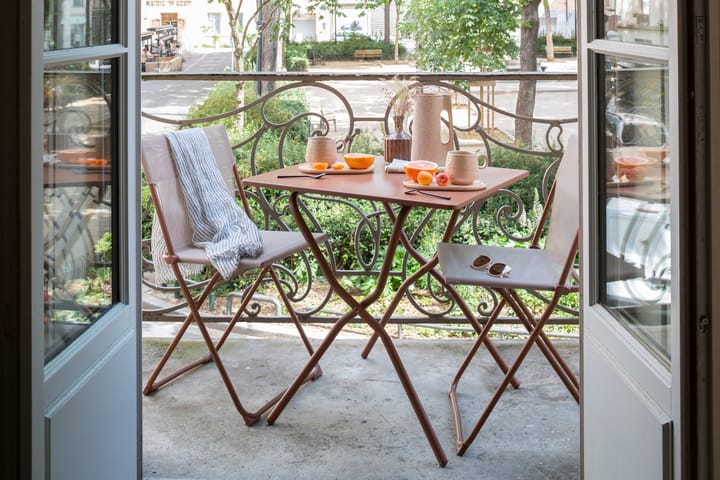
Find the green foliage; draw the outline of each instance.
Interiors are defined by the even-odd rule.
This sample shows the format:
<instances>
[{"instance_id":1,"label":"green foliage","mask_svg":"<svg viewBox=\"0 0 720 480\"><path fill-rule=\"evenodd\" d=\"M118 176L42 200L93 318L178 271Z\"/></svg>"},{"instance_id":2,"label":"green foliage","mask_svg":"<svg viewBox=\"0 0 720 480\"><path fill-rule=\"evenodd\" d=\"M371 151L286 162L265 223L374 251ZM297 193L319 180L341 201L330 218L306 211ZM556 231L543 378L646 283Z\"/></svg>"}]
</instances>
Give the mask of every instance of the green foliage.
<instances>
[{"instance_id":1,"label":"green foliage","mask_svg":"<svg viewBox=\"0 0 720 480\"><path fill-rule=\"evenodd\" d=\"M382 58L394 58L394 45L386 45L382 40L374 40L367 36L357 33L350 33L344 40L335 42L333 41L310 41L299 43L288 43L287 48L294 52L305 50L305 56L310 60L354 60L354 51L368 49L378 49L382 50ZM406 49L403 45L399 45L399 56L404 57L408 54Z\"/></svg>"},{"instance_id":2,"label":"green foliage","mask_svg":"<svg viewBox=\"0 0 720 480\"><path fill-rule=\"evenodd\" d=\"M573 54L575 54L577 50L577 42L575 37L565 37L554 33L552 37L554 46L568 46L572 47ZM538 38L537 52L539 57L544 57L546 54L545 47L546 49L546 35L542 34L541 36L539 33Z\"/></svg>"},{"instance_id":3,"label":"green foliage","mask_svg":"<svg viewBox=\"0 0 720 480\"><path fill-rule=\"evenodd\" d=\"M236 87L235 82L225 81L217 83L206 99L202 103L194 104L189 108L188 118L193 119L203 118L228 112L237 108ZM235 128L235 117L229 117L223 120L223 123L228 130Z\"/></svg>"},{"instance_id":4,"label":"green foliage","mask_svg":"<svg viewBox=\"0 0 720 480\"><path fill-rule=\"evenodd\" d=\"M527 154L522 154L500 147L494 147L491 152L492 166L499 167L522 169L529 171L529 176L512 185L512 191L519 195L525 206L533 205L537 198L538 192L542 184L543 177L548 166L552 163L553 159ZM501 199L492 199L488 202L491 207L499 207Z\"/></svg>"},{"instance_id":5,"label":"green foliage","mask_svg":"<svg viewBox=\"0 0 720 480\"><path fill-rule=\"evenodd\" d=\"M112 236L111 232L105 232L101 238L97 242L94 248L98 261L103 262L110 263L112 260Z\"/></svg>"},{"instance_id":6,"label":"green foliage","mask_svg":"<svg viewBox=\"0 0 720 480\"><path fill-rule=\"evenodd\" d=\"M286 67L287 71L307 71L309 64L308 59L304 57L291 57L286 60Z\"/></svg>"},{"instance_id":7,"label":"green foliage","mask_svg":"<svg viewBox=\"0 0 720 480\"><path fill-rule=\"evenodd\" d=\"M421 68L432 71L462 71L468 66L490 70L496 70L505 68L507 57L514 57L519 50L513 35L519 24L520 9L518 1L476 0L410 0L406 13L407 21L402 24L402 32L412 34L417 41L416 60Z\"/></svg>"},{"instance_id":8,"label":"green foliage","mask_svg":"<svg viewBox=\"0 0 720 480\"><path fill-rule=\"evenodd\" d=\"M384 155L384 140L374 135L372 130L361 129L358 135L354 138L351 150L358 153L365 153L375 155Z\"/></svg>"}]
</instances>

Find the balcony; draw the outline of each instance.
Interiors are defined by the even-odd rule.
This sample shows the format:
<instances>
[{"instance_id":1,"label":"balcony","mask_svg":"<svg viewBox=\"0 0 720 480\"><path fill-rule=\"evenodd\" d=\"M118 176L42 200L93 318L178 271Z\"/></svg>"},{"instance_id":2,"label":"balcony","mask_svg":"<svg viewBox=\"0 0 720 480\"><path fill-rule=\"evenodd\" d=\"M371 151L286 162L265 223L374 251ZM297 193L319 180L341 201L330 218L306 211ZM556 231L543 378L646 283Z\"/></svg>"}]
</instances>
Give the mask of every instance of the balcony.
<instances>
[{"instance_id":1,"label":"balcony","mask_svg":"<svg viewBox=\"0 0 720 480\"><path fill-rule=\"evenodd\" d=\"M446 388L472 341L463 315L428 275L406 294L389 327L449 459L447 468L439 469L382 347L378 345L366 361L359 357L368 333L358 326L344 333L321 361L324 375L302 389L273 426L244 427L211 364L144 399L145 478L548 478L579 478L579 408L535 348L518 373L522 388L506 392L485 428L463 458L454 456L454 430ZM447 89L452 94L455 145L479 151L492 164L532 170L535 184L502 190L491 199L464 211L458 230L458 241L528 243L545 202L555 165L568 135L577 129L577 109L565 116L558 101L577 105L576 74L563 72L527 73L412 73L404 76L427 87ZM207 90L218 82L275 82L276 90L242 107L243 112L255 111L257 129L231 138L244 172L249 175L303 161L291 139L315 133L331 135L341 141L344 151L363 151L377 144L390 129L390 99L383 94L383 86L397 73L307 73L143 74L145 84L160 81L177 92L190 82ZM256 295L254 308L222 351L234 380L250 398L261 398L290 382L304 358L288 356L287 317L272 294ZM308 195L303 201L312 222L331 236L326 247L337 276L352 284L359 294L377 277L387 231L387 217L377 204ZM148 237L145 241L144 296L144 379L162 352L184 311L172 284L156 276ZM310 257L283 270L292 301L318 342L344 309L315 271ZM460 400L469 417L479 413L501 377L487 355L480 355L473 378L466 380ZM286 197L255 189L246 192L264 228L294 229L292 218L286 210ZM560 350L573 369L578 369L577 304L563 304L551 322ZM427 255L441 236L442 212L427 210L409 224L406 232L416 248ZM143 111L145 133L212 122L235 122L238 111L231 110L205 119ZM243 285L232 284L217 292L205 314L216 321L219 333L238 298L243 296ZM519 348L523 330L516 317L502 317L495 334L501 352L509 359ZM531 81L538 83L534 118L515 115L515 95ZM272 109L275 96L293 91L306 100L307 108L285 116ZM391 276L391 288L417 269L417 262L405 251L399 252ZM497 300L490 292L465 291L482 322ZM516 122L531 124L533 144L521 147L513 142ZM188 342L182 353L192 359L202 353L203 344ZM251 366L270 364L277 375L269 377ZM276 147L269 152L265 138L277 138ZM325 213L342 210L341 221ZM152 209L148 203L144 210L149 220ZM373 314L380 316L385 298ZM531 292L539 303L546 299Z\"/></svg>"}]
</instances>

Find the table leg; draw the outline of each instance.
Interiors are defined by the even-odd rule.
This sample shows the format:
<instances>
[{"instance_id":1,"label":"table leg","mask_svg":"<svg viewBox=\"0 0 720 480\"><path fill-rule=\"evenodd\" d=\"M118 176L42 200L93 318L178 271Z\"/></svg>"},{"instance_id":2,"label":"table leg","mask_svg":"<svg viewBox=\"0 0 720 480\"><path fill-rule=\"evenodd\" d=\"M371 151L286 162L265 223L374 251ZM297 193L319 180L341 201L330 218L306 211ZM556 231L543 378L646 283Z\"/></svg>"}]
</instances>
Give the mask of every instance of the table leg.
<instances>
[{"instance_id":1,"label":"table leg","mask_svg":"<svg viewBox=\"0 0 720 480\"><path fill-rule=\"evenodd\" d=\"M335 277L330 265L322 253L300 210L298 196L298 192L292 192L289 199L290 210L327 280L332 289L350 308L349 312L342 316L333 326L328 334L315 351L308 362L285 392L267 418L268 424L272 425L301 386L304 380L316 365L345 325L357 314L375 331L374 335L379 336L383 343L426 437L440 466L447 465L447 457L442 447L396 348L390 337L380 324L366 309L380 294L384 288L390 271L394 252L400 242L402 224L410 211L410 207L403 206L397 216L400 227L394 226L388 245L388 251L379 274L375 290L363 302L358 302L350 293L345 290Z\"/></svg>"},{"instance_id":2,"label":"table leg","mask_svg":"<svg viewBox=\"0 0 720 480\"><path fill-rule=\"evenodd\" d=\"M482 334L483 328L470 308L454 287L446 283L444 278L435 268L438 263L437 254L429 259L424 258L414 247L402 229L404 218L400 223L389 204L383 204L394 228L398 225L400 232L400 240L408 253L420 263L421 267L401 284L393 299L387 308L380 322L380 326L384 329L398 305L403 296L410 286L426 274L431 274L442 285L445 290L462 311L466 318L478 335ZM483 343L504 374L510 369L489 337L483 335ZM443 242L450 242L460 213L457 209L452 213L442 239ZM367 358L379 336L375 332L369 340L361 354L362 358ZM519 388L519 382L512 376L511 383L514 388Z\"/></svg>"}]
</instances>

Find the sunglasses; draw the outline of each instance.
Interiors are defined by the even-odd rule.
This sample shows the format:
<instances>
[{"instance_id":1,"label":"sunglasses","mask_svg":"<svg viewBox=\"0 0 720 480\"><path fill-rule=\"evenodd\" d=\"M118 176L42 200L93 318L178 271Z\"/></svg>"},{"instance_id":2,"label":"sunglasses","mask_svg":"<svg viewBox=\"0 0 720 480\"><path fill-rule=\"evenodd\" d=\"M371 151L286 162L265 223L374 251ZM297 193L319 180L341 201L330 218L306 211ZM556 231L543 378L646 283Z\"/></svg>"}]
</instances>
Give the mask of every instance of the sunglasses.
<instances>
[{"instance_id":1,"label":"sunglasses","mask_svg":"<svg viewBox=\"0 0 720 480\"><path fill-rule=\"evenodd\" d=\"M480 255L473 260L471 267L477 270L487 270L488 275L495 277L508 277L511 271L511 267L501 262L496 262L494 263L490 257L486 255Z\"/></svg>"}]
</instances>

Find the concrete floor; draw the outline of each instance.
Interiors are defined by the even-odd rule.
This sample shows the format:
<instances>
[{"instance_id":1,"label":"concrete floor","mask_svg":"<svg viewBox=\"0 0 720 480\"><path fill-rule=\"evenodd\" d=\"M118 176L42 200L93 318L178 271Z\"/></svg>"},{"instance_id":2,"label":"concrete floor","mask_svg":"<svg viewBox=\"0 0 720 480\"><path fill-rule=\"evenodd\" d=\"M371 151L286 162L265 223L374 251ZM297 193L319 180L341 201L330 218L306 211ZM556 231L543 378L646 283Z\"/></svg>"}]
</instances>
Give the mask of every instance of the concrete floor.
<instances>
[{"instance_id":1,"label":"concrete floor","mask_svg":"<svg viewBox=\"0 0 720 480\"><path fill-rule=\"evenodd\" d=\"M447 467L439 468L381 344L364 361L359 354L365 340L345 334L329 350L321 362L323 376L302 388L272 427L262 421L248 429L235 410L214 365L210 363L143 399L144 479L314 479L552 479L579 479L579 408L535 347L517 374L522 388L506 392L485 426L463 457L455 456L452 416L447 396L448 385L470 344L468 340L397 340L397 346L449 459ZM284 334L242 329L220 352L246 406L251 409L288 384L307 357L297 341ZM468 431L499 381L499 371L484 350L460 385L459 396ZM145 330L143 376L145 380L168 342L166 331L159 335L156 327ZM578 364L578 341L563 340L555 343L574 369ZM191 360L204 353L204 345L194 340L182 343L179 357ZM517 341L498 341L499 349L509 361L521 345ZM319 328L313 336L323 335Z\"/></svg>"}]
</instances>

